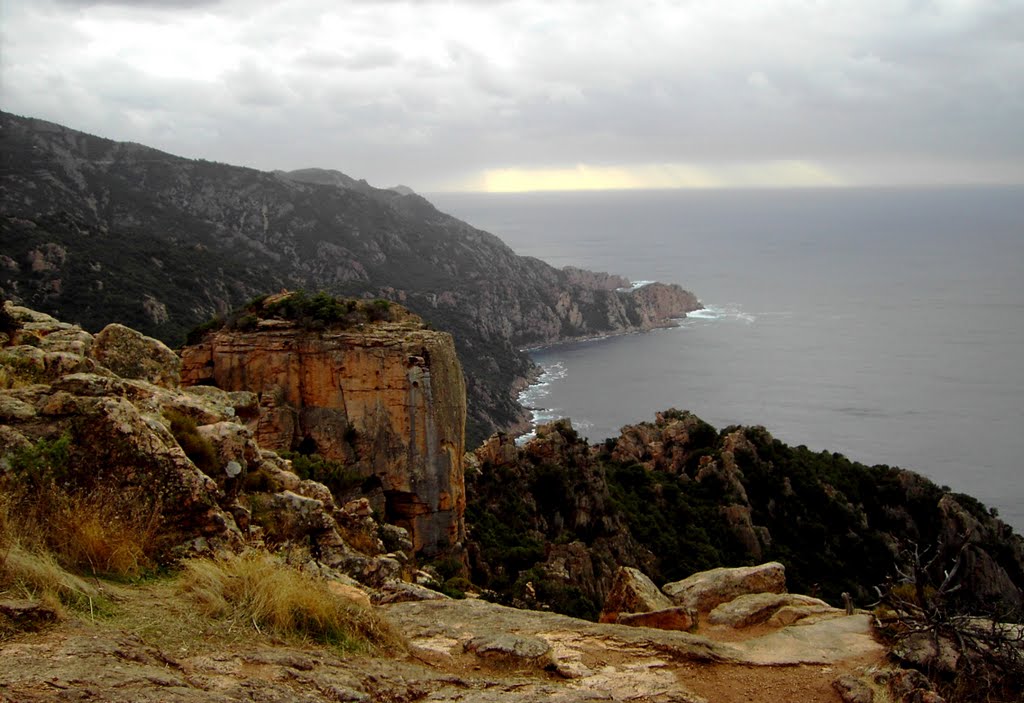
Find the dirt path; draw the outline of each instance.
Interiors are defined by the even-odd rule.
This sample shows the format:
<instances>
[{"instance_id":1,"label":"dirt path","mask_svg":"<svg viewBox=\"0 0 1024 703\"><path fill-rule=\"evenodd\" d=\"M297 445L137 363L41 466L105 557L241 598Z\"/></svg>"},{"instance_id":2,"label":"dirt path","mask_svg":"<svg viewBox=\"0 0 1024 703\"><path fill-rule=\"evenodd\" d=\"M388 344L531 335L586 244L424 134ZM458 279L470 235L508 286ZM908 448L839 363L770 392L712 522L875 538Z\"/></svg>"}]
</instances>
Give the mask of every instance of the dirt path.
<instances>
[{"instance_id":1,"label":"dirt path","mask_svg":"<svg viewBox=\"0 0 1024 703\"><path fill-rule=\"evenodd\" d=\"M395 658L347 656L335 650L294 642L276 641L246 624L207 620L164 584L113 588L108 612L79 615L39 633L23 633L0 644L0 701L18 703L40 701L227 702L354 701L388 703L419 701L474 703L565 701L648 701L652 703L804 703L841 701L830 685L835 678L881 661L881 648L874 645L865 619L838 618L833 625L809 626L796 633L768 632L744 641L718 642L685 633L591 623L549 613L521 611L473 600L406 603L385 607L385 613L409 639L409 653Z\"/></svg>"}]
</instances>

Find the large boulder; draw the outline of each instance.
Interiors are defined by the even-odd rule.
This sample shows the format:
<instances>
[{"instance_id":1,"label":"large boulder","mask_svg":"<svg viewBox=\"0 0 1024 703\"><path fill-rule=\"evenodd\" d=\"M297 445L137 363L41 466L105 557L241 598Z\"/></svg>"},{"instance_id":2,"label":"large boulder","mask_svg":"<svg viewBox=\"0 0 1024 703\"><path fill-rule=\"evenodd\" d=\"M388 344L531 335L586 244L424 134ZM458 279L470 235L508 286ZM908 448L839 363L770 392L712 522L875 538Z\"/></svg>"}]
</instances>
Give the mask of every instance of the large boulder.
<instances>
[{"instance_id":1,"label":"large boulder","mask_svg":"<svg viewBox=\"0 0 1024 703\"><path fill-rule=\"evenodd\" d=\"M830 613L840 614L842 612L819 599L804 595L783 593L756 593L739 596L731 601L716 606L709 614L707 619L710 624L731 626L737 628L747 627L767 621L786 608L786 625L811 615Z\"/></svg>"},{"instance_id":2,"label":"large boulder","mask_svg":"<svg viewBox=\"0 0 1024 703\"><path fill-rule=\"evenodd\" d=\"M616 622L620 613L643 613L668 609L674 607L672 601L640 570L630 567L619 567L605 602L600 618L600 622Z\"/></svg>"},{"instance_id":3,"label":"large boulder","mask_svg":"<svg viewBox=\"0 0 1024 703\"><path fill-rule=\"evenodd\" d=\"M695 610L701 613L707 613L720 604L731 601L741 595L761 593L784 593L786 589L784 566L777 562L769 562L758 566L731 568L719 568L694 574L684 580L665 584L661 589L676 605Z\"/></svg>"},{"instance_id":4,"label":"large boulder","mask_svg":"<svg viewBox=\"0 0 1024 703\"><path fill-rule=\"evenodd\" d=\"M108 325L94 337L91 356L116 374L124 378L144 380L159 386L174 387L180 383L181 359L162 342L117 323Z\"/></svg>"}]
</instances>

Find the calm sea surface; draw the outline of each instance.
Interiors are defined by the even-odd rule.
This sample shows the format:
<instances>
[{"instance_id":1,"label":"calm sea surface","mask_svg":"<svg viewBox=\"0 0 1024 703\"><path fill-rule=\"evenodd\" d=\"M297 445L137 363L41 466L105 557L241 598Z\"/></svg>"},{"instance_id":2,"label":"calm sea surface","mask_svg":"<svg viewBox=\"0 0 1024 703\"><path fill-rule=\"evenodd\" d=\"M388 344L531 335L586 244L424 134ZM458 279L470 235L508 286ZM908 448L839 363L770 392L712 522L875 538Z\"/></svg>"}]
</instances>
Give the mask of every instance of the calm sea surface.
<instances>
[{"instance_id":1,"label":"calm sea surface","mask_svg":"<svg viewBox=\"0 0 1024 703\"><path fill-rule=\"evenodd\" d=\"M647 419L668 406L689 409L719 428L732 424L760 424L787 443L837 451L868 464L882 463L913 469L995 507L1021 533L1024 526L1024 188L722 191L668 191L554 194L440 194L429 197L441 209L501 237L519 254L536 256L558 267L569 265L618 273L633 279L675 282L695 292L707 308L673 329L548 348L532 354L547 373L523 398L540 420L567 416L591 441L617 435L621 425Z\"/></svg>"}]
</instances>

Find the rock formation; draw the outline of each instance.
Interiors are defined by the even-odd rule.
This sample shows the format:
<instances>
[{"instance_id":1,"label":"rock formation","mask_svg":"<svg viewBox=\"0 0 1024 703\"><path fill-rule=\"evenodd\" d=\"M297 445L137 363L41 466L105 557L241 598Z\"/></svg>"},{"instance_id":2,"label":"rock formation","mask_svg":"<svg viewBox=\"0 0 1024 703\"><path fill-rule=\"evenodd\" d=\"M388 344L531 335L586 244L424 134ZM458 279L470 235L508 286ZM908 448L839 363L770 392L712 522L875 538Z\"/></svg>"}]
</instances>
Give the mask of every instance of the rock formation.
<instances>
[{"instance_id":1,"label":"rock formation","mask_svg":"<svg viewBox=\"0 0 1024 703\"><path fill-rule=\"evenodd\" d=\"M785 570L782 564L775 562L750 567L719 568L695 574L681 581L665 584L661 589L677 605L693 609L701 613L707 613L722 603L727 603L742 595L766 593L777 594L786 592Z\"/></svg>"},{"instance_id":2,"label":"rock formation","mask_svg":"<svg viewBox=\"0 0 1024 703\"><path fill-rule=\"evenodd\" d=\"M259 446L244 419L257 416L257 395L246 391L231 392L207 386L181 388L175 382L182 362L159 341L114 324L95 336L41 313L5 303L4 314L14 324L0 348L0 479L22 483L57 477L64 489L100 495L112 511L144 517L154 528L152 549L160 559L264 544L315 551L312 559L324 568L372 584L402 577L409 555L401 552L407 531L395 526L385 529L357 505L338 506L325 485L298 477L285 460ZM409 407L409 419L420 422L421 404ZM452 476L460 479L461 463L452 463ZM41 448L51 448L52 457L43 462ZM458 424L460 404L455 403L453 426ZM385 554L385 537L397 551Z\"/></svg>"},{"instance_id":3,"label":"rock formation","mask_svg":"<svg viewBox=\"0 0 1024 703\"><path fill-rule=\"evenodd\" d=\"M213 386L229 391L249 390L259 396L259 413L249 422L261 447L278 451L298 451L345 463L362 476L362 490L387 521L409 529L415 551L432 556L463 542L465 500L463 470L466 405L462 372L450 334L426 329L418 319L392 306L394 321L360 325L360 329L308 329L293 321L262 318L253 330L222 329L183 349L182 383L187 386ZM280 301L282 296L267 298L267 306Z\"/></svg>"},{"instance_id":4,"label":"rock formation","mask_svg":"<svg viewBox=\"0 0 1024 703\"><path fill-rule=\"evenodd\" d=\"M959 588L954 595L966 609L1015 608L1024 601L1024 540L970 496L954 494L909 471L883 466L866 467L837 454L784 445L760 427L729 427L720 432L687 411L666 410L653 421L624 427L619 437L591 447L564 420L538 428L536 438L517 448L510 438L496 434L476 451L476 468L468 474L469 550L475 578L511 602L597 618L618 566L637 568L660 582L676 582L716 566L739 566L773 560L783 565L791 586L838 606L845 591L857 606L878 600L873 587L883 585L907 549L940 550L930 567L938 584L960 553ZM676 603L707 612L718 604ZM783 607L779 619L800 615Z\"/></svg>"}]
</instances>

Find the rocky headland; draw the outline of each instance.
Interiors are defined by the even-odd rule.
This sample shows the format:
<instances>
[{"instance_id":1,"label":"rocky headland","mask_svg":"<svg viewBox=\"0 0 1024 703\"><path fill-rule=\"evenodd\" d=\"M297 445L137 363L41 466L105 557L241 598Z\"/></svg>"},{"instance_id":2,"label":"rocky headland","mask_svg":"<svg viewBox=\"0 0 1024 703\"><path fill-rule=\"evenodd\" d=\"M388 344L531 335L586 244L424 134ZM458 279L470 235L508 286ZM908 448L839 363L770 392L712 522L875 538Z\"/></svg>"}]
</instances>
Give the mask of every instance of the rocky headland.
<instances>
[{"instance_id":1,"label":"rocky headland","mask_svg":"<svg viewBox=\"0 0 1024 703\"><path fill-rule=\"evenodd\" d=\"M287 289L323 290L336 295L389 299L410 309L437 328L451 333L466 371L468 399L467 432L472 444L527 417L511 391L531 373L531 363L521 348L576 338L645 330L670 324L701 306L694 295L676 285L656 283L634 290L620 277L576 269L558 270L535 258L518 256L496 237L442 213L416 193L374 187L335 171L316 169L272 173L173 156L141 145L115 142L47 122L0 112L0 295L96 332L110 322L122 323L177 347L190 329L215 315L223 315L256 296Z\"/></svg>"},{"instance_id":2,"label":"rocky headland","mask_svg":"<svg viewBox=\"0 0 1024 703\"><path fill-rule=\"evenodd\" d=\"M503 602L532 607L546 607L590 618L596 617L609 594L617 566L635 567L661 581L673 581L702 570L774 560L786 564L788 582L796 589L839 605L845 592L859 606L878 601L877 589L895 575L909 551L928 552L933 576L939 583L958 557L962 586L955 596L976 611L1017 611L1024 603L1024 540L975 499L942 488L916 473L887 466L865 466L837 454L784 445L761 427L731 427L718 431L689 412L670 410L658 414L655 420L625 427L619 437L589 446L565 420L538 427L536 438L519 448L508 435L495 435L476 450L467 468L468 549L475 582L494 590ZM506 491L509 484L521 487L513 496Z\"/></svg>"}]
</instances>

